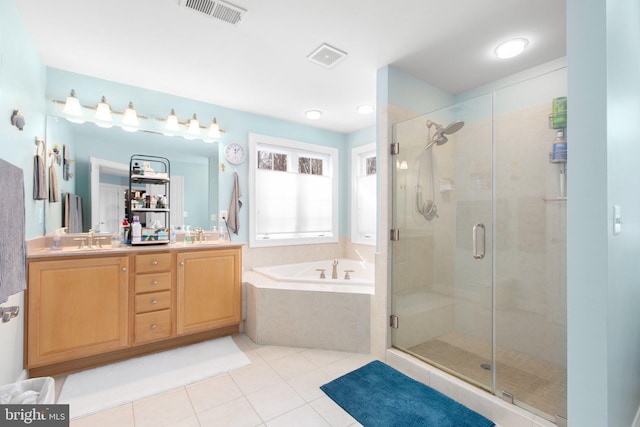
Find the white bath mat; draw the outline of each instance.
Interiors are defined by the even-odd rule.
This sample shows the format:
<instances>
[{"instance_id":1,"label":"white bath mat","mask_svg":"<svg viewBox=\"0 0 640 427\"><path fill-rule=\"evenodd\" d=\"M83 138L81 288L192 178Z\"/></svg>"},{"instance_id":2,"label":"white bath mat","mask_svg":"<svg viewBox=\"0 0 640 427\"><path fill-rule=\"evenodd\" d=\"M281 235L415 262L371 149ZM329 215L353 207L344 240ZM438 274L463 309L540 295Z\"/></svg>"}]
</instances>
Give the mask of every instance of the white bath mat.
<instances>
[{"instance_id":1,"label":"white bath mat","mask_svg":"<svg viewBox=\"0 0 640 427\"><path fill-rule=\"evenodd\" d=\"M231 337L224 337L163 352L131 359L71 374L66 378L57 403L70 405L70 417L73 419L97 412L218 375L249 364L250 360L246 356L236 345Z\"/></svg>"}]
</instances>

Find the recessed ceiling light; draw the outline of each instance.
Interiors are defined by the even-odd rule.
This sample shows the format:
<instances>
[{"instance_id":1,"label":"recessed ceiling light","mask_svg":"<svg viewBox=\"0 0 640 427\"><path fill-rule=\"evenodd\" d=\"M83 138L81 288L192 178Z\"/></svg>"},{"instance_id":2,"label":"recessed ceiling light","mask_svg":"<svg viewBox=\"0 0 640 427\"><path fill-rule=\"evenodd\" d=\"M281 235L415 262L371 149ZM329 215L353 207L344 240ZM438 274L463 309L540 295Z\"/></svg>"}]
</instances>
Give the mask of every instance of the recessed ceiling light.
<instances>
[{"instance_id":1,"label":"recessed ceiling light","mask_svg":"<svg viewBox=\"0 0 640 427\"><path fill-rule=\"evenodd\" d=\"M360 114L369 114L373 112L374 111L374 107L370 105L364 104L356 107L357 112Z\"/></svg>"},{"instance_id":2,"label":"recessed ceiling light","mask_svg":"<svg viewBox=\"0 0 640 427\"><path fill-rule=\"evenodd\" d=\"M501 59L506 59L514 57L522 53L528 44L528 40L524 38L516 38L502 43L497 46L494 51L497 57Z\"/></svg>"},{"instance_id":3,"label":"recessed ceiling light","mask_svg":"<svg viewBox=\"0 0 640 427\"><path fill-rule=\"evenodd\" d=\"M306 111L305 114L308 119L315 120L319 119L322 115L323 114L321 111L317 110L308 110L310 111Z\"/></svg>"}]
</instances>

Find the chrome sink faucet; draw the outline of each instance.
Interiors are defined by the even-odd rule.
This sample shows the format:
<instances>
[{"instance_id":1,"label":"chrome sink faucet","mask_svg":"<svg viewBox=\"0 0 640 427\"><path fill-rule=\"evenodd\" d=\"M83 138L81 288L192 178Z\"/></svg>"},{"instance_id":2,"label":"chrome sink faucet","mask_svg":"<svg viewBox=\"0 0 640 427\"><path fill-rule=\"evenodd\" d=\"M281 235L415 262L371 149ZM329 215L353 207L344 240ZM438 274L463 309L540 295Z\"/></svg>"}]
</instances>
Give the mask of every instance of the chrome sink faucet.
<instances>
[{"instance_id":1,"label":"chrome sink faucet","mask_svg":"<svg viewBox=\"0 0 640 427\"><path fill-rule=\"evenodd\" d=\"M195 228L194 230L196 233L196 241L199 242L203 243L206 242L206 235L203 228Z\"/></svg>"},{"instance_id":2,"label":"chrome sink faucet","mask_svg":"<svg viewBox=\"0 0 640 427\"><path fill-rule=\"evenodd\" d=\"M337 271L337 267L339 262L338 259L334 259L333 263L332 264L332 274L331 278L333 279L337 279L338 278Z\"/></svg>"}]
</instances>

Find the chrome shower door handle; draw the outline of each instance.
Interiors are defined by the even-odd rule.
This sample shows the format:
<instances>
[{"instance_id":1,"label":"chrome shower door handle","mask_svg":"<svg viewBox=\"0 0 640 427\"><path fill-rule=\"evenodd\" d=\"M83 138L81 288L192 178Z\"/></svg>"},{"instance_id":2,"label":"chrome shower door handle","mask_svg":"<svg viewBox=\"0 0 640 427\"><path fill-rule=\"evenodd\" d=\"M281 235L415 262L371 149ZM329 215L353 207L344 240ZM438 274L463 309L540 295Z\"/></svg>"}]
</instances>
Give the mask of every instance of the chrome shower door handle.
<instances>
[{"instance_id":1,"label":"chrome shower door handle","mask_svg":"<svg viewBox=\"0 0 640 427\"><path fill-rule=\"evenodd\" d=\"M473 259L483 259L485 255L486 243L486 230L484 224L478 223L473 226ZM478 250L478 229L482 230L482 236L481 240L482 244L481 251Z\"/></svg>"}]
</instances>

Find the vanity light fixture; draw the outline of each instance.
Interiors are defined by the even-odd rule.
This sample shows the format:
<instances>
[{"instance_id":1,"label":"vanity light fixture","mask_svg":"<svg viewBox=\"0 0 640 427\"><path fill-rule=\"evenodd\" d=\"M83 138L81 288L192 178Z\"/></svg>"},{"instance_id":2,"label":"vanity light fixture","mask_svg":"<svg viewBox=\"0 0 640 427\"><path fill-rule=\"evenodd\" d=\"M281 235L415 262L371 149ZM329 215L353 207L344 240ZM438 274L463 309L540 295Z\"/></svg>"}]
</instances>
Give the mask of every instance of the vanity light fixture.
<instances>
[{"instance_id":1,"label":"vanity light fixture","mask_svg":"<svg viewBox=\"0 0 640 427\"><path fill-rule=\"evenodd\" d=\"M139 122L136 110L135 110L132 102L130 101L128 106L124 113L122 121L122 126L123 130L130 132L134 132L138 130Z\"/></svg>"},{"instance_id":2,"label":"vanity light fixture","mask_svg":"<svg viewBox=\"0 0 640 427\"><path fill-rule=\"evenodd\" d=\"M108 128L112 127L113 125L112 121L112 117L110 105L106 101L105 96L102 96L101 102L97 105L95 114L96 124L101 127Z\"/></svg>"},{"instance_id":3,"label":"vanity light fixture","mask_svg":"<svg viewBox=\"0 0 640 427\"><path fill-rule=\"evenodd\" d=\"M60 116L75 123L85 123L84 115L86 111L92 111L91 115L86 115L88 120L102 127L110 127L117 125L130 132L134 132L143 129L148 132L173 136L180 136L192 140L198 139L208 143L214 143L226 130L220 128L215 117L209 126L201 126L196 114L194 113L191 119L181 123L173 108L167 118L151 118L137 113L131 101L124 112L113 110L107 101L105 96L101 96L101 101L94 106L82 105L76 95L75 90L71 91L66 101L53 99L54 104L58 105L62 112ZM162 122L162 129L152 123L156 121ZM122 117L114 119L114 115Z\"/></svg>"},{"instance_id":4,"label":"vanity light fixture","mask_svg":"<svg viewBox=\"0 0 640 427\"><path fill-rule=\"evenodd\" d=\"M209 138L220 138L221 135L219 126L215 117L214 117L211 124L209 128L208 134Z\"/></svg>"},{"instance_id":5,"label":"vanity light fixture","mask_svg":"<svg viewBox=\"0 0 640 427\"><path fill-rule=\"evenodd\" d=\"M369 114L373 112L374 111L374 107L370 105L366 104L364 104L356 107L356 111L360 114Z\"/></svg>"},{"instance_id":6,"label":"vanity light fixture","mask_svg":"<svg viewBox=\"0 0 640 427\"><path fill-rule=\"evenodd\" d=\"M65 102L63 112L68 115L67 119L72 122L77 123L84 123L84 119L82 117L82 108L79 100L76 96L75 90L73 88L70 93Z\"/></svg>"},{"instance_id":7,"label":"vanity light fixture","mask_svg":"<svg viewBox=\"0 0 640 427\"><path fill-rule=\"evenodd\" d=\"M174 110L175 109L171 109L170 113L167 117L166 119L165 130L175 132L179 131L179 122Z\"/></svg>"},{"instance_id":8,"label":"vanity light fixture","mask_svg":"<svg viewBox=\"0 0 640 427\"><path fill-rule=\"evenodd\" d=\"M311 120L315 120L319 119L322 115L323 114L321 111L317 110L309 110L305 112L305 116L309 119Z\"/></svg>"},{"instance_id":9,"label":"vanity light fixture","mask_svg":"<svg viewBox=\"0 0 640 427\"><path fill-rule=\"evenodd\" d=\"M526 38L515 38L510 40L509 40L502 43L497 46L494 51L496 56L501 59L507 59L512 58L521 54L527 46L529 42Z\"/></svg>"},{"instance_id":10,"label":"vanity light fixture","mask_svg":"<svg viewBox=\"0 0 640 427\"><path fill-rule=\"evenodd\" d=\"M190 119L188 123L187 132L189 135L193 135L195 137L200 136L200 130L201 132L199 121L196 114L194 113L192 118ZM185 138L191 139L195 139L195 138L188 136Z\"/></svg>"}]
</instances>

